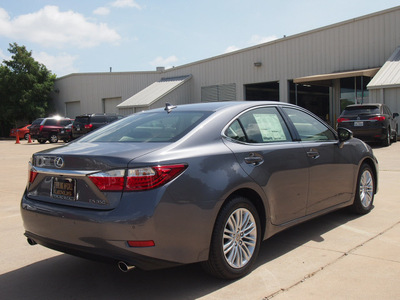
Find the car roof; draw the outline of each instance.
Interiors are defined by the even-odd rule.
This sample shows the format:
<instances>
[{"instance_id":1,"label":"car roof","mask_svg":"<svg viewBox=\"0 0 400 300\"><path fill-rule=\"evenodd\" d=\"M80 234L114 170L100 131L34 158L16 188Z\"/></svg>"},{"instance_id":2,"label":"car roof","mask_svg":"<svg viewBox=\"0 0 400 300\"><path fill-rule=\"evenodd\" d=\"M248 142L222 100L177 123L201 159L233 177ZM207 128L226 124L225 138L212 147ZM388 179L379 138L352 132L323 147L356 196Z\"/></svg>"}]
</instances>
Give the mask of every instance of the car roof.
<instances>
[{"instance_id":1,"label":"car roof","mask_svg":"<svg viewBox=\"0 0 400 300\"><path fill-rule=\"evenodd\" d=\"M200 103L188 104L176 105L175 108L172 108L172 111L176 110L183 111L217 111L222 110L228 108L233 108L244 109L253 107L257 106L268 105L285 105L294 106L291 104L282 102L274 101L222 101L220 102L204 102ZM147 111L143 111L143 113L150 112L161 111L166 109L164 108L157 108L159 109L154 109Z\"/></svg>"}]
</instances>

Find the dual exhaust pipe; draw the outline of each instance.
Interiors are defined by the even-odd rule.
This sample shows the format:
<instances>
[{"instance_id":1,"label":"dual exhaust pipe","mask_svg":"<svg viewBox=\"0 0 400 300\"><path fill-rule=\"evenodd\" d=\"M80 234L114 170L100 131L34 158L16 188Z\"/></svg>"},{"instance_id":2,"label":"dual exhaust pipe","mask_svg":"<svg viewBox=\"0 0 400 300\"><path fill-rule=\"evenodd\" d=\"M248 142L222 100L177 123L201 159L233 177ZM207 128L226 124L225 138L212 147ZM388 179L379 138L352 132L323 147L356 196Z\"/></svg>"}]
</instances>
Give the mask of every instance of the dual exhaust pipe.
<instances>
[{"instance_id":1,"label":"dual exhaust pipe","mask_svg":"<svg viewBox=\"0 0 400 300\"><path fill-rule=\"evenodd\" d=\"M128 272L134 269L136 267L134 266L129 264L123 261L119 261L118 264L117 263L119 269L123 272ZM36 241L31 238L28 237L27 240L28 244L32 246L37 244Z\"/></svg>"}]
</instances>

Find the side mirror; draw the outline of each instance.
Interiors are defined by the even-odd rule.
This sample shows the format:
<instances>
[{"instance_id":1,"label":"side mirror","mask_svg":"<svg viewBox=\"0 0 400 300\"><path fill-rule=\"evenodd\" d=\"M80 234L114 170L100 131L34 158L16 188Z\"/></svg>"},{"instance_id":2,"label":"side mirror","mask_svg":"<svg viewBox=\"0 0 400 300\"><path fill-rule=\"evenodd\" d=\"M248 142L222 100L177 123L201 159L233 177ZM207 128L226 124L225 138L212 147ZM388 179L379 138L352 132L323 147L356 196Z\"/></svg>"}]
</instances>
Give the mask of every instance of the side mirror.
<instances>
[{"instance_id":1,"label":"side mirror","mask_svg":"<svg viewBox=\"0 0 400 300\"><path fill-rule=\"evenodd\" d=\"M395 118L399 116L399 113L393 113L393 118Z\"/></svg>"},{"instance_id":2,"label":"side mirror","mask_svg":"<svg viewBox=\"0 0 400 300\"><path fill-rule=\"evenodd\" d=\"M351 130L347 129L348 128L339 127L337 131L338 132L339 142L341 144L353 138L353 134Z\"/></svg>"}]
</instances>

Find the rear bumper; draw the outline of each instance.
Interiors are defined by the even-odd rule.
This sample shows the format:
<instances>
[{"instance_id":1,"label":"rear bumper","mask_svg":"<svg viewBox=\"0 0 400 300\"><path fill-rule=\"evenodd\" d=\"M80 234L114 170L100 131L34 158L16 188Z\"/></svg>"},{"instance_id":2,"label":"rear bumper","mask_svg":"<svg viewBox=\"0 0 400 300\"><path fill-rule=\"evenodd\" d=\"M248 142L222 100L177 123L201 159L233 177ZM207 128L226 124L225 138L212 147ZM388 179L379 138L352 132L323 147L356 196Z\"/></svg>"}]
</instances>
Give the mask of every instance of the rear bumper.
<instances>
[{"instance_id":1,"label":"rear bumper","mask_svg":"<svg viewBox=\"0 0 400 300\"><path fill-rule=\"evenodd\" d=\"M90 259L110 261L123 261L144 270L150 270L197 262L208 259L210 233L206 229L211 223L205 217L207 211L200 208L193 215L188 212L189 206L171 204L171 199L167 196L163 197L159 190L154 190L153 193L127 193L127 196L123 196L117 208L108 210L95 210L33 200L23 195L20 208L25 230L25 235L37 243L49 248L66 253ZM156 244L152 247L130 247L127 241L145 241L152 240ZM187 214L192 221L188 224ZM202 223L206 220L206 224Z\"/></svg>"}]
</instances>

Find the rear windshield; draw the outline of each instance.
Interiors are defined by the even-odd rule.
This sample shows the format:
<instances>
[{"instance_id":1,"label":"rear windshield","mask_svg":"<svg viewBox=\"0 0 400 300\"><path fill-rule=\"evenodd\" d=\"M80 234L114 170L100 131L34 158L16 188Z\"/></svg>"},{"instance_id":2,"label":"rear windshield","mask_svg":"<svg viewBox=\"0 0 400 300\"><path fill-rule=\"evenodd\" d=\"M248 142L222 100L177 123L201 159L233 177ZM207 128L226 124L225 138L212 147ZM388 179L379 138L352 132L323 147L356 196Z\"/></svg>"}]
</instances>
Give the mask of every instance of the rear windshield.
<instances>
[{"instance_id":1,"label":"rear windshield","mask_svg":"<svg viewBox=\"0 0 400 300\"><path fill-rule=\"evenodd\" d=\"M82 117L76 117L74 123L75 124L89 124L89 116L86 116Z\"/></svg>"},{"instance_id":2,"label":"rear windshield","mask_svg":"<svg viewBox=\"0 0 400 300\"><path fill-rule=\"evenodd\" d=\"M182 137L212 113L208 112L197 111L193 112L179 112L175 111L169 114L165 112L147 112L133 115L120 120L98 130L80 139L81 142L172 142L177 140Z\"/></svg>"},{"instance_id":3,"label":"rear windshield","mask_svg":"<svg viewBox=\"0 0 400 300\"><path fill-rule=\"evenodd\" d=\"M38 118L40 119L36 119L36 120L32 122L32 125L38 125L42 123L40 122L42 122L44 118Z\"/></svg>"},{"instance_id":4,"label":"rear windshield","mask_svg":"<svg viewBox=\"0 0 400 300\"><path fill-rule=\"evenodd\" d=\"M364 106L360 107L348 107L343 111L342 115L373 115L380 114L379 107L375 106Z\"/></svg>"}]
</instances>

